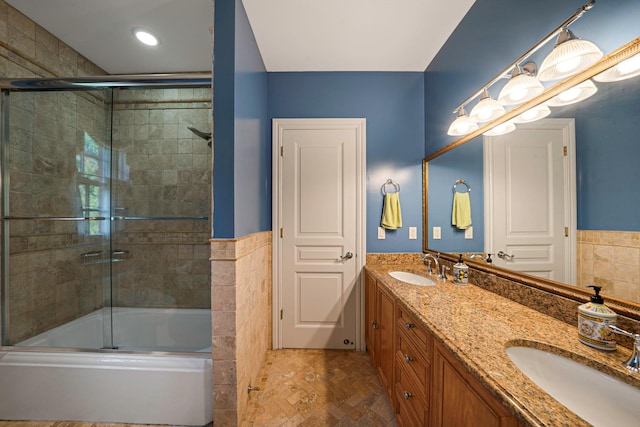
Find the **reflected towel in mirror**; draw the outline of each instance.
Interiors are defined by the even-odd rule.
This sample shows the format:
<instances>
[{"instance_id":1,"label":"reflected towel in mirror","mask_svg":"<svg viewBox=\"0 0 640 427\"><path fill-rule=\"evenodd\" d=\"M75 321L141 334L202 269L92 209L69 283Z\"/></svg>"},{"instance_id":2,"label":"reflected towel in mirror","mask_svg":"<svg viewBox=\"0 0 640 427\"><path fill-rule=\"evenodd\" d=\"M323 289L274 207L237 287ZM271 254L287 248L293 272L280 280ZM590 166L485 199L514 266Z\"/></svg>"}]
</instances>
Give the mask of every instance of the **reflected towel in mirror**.
<instances>
[{"instance_id":1,"label":"reflected towel in mirror","mask_svg":"<svg viewBox=\"0 0 640 427\"><path fill-rule=\"evenodd\" d=\"M455 192L453 200L452 217L452 225L456 226L457 228L462 230L466 229L470 227L472 223L471 215L470 198L468 192Z\"/></svg>"}]
</instances>

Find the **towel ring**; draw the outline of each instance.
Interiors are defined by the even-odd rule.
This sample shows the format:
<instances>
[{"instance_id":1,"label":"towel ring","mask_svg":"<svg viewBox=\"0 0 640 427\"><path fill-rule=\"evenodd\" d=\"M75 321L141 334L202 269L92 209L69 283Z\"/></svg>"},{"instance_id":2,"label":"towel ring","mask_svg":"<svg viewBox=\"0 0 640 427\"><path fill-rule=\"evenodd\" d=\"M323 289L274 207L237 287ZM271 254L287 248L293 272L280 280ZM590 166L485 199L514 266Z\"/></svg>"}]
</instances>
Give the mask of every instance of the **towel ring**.
<instances>
[{"instance_id":1,"label":"towel ring","mask_svg":"<svg viewBox=\"0 0 640 427\"><path fill-rule=\"evenodd\" d=\"M381 187L381 192L384 196L385 195L387 194L386 187L388 185L393 185L395 189L395 193L399 193L400 191L400 185L396 182L390 179L388 179Z\"/></svg>"},{"instance_id":2,"label":"towel ring","mask_svg":"<svg viewBox=\"0 0 640 427\"><path fill-rule=\"evenodd\" d=\"M471 191L471 187L469 183L466 180L462 179L458 179L453 186L453 191L455 194L457 185L462 184L466 186L467 188L467 192L469 192Z\"/></svg>"}]
</instances>

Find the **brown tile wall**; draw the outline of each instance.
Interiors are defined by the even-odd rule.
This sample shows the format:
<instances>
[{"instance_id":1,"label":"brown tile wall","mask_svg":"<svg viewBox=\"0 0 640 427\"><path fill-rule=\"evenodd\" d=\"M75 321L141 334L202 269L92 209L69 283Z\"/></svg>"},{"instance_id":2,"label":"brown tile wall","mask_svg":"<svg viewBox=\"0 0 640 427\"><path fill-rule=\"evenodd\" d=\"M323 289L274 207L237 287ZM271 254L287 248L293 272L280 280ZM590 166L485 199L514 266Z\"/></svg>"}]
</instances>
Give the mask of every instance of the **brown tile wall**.
<instances>
[{"instance_id":1,"label":"brown tile wall","mask_svg":"<svg viewBox=\"0 0 640 427\"><path fill-rule=\"evenodd\" d=\"M114 157L123 165L114 179L113 202L118 215L137 217L163 216L210 217L211 201L211 150L206 141L189 131L188 125L209 133L211 126L211 88L185 89L158 89L117 91L114 95L113 138ZM116 306L210 308L210 279L209 252L210 222L206 220L181 221L153 220L116 222L112 231L115 248L126 251L126 261L115 265L116 284L112 303Z\"/></svg>"},{"instance_id":2,"label":"brown tile wall","mask_svg":"<svg viewBox=\"0 0 640 427\"><path fill-rule=\"evenodd\" d=\"M236 239L211 239L211 272L212 278L211 299L213 331L214 403L214 425L237 425L246 412L248 399L247 386L256 384L258 372L272 341L271 328L272 302L271 298L272 278L271 255L271 232L262 232Z\"/></svg>"},{"instance_id":3,"label":"brown tile wall","mask_svg":"<svg viewBox=\"0 0 640 427\"><path fill-rule=\"evenodd\" d=\"M592 285L602 286L604 294L631 301L640 302L640 232L584 230L579 230L577 236L577 285L581 287Z\"/></svg>"},{"instance_id":4,"label":"brown tile wall","mask_svg":"<svg viewBox=\"0 0 640 427\"><path fill-rule=\"evenodd\" d=\"M74 208L79 205L78 196L70 184L75 175L75 154L84 137L83 130L87 130L97 142L102 143L109 130L105 113L108 107L102 93L74 93L51 92L11 94L10 180L11 216L52 215L77 216ZM10 319L4 326L7 332L6 343L11 344L82 315L102 305L104 296L102 290L103 264L86 265L81 262L80 254L104 249L100 237L79 234L76 222L12 221L10 231L11 283L5 296ZM0 0L0 77L27 78L90 75L102 75L106 73L2 0ZM66 151L74 154L64 157L59 154Z\"/></svg>"}]
</instances>

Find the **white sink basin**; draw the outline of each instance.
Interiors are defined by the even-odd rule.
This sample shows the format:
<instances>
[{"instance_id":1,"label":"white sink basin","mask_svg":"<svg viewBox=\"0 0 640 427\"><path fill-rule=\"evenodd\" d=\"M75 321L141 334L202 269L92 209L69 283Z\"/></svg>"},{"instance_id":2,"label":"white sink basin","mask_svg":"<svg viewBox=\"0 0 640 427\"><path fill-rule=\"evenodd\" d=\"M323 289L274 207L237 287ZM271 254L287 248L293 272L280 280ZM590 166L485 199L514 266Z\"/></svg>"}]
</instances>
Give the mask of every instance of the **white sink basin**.
<instances>
[{"instance_id":1,"label":"white sink basin","mask_svg":"<svg viewBox=\"0 0 640 427\"><path fill-rule=\"evenodd\" d=\"M408 272L400 271L393 271L388 274L398 280L411 284L421 286L433 286L437 284L437 281L428 277Z\"/></svg>"},{"instance_id":2,"label":"white sink basin","mask_svg":"<svg viewBox=\"0 0 640 427\"><path fill-rule=\"evenodd\" d=\"M555 354L525 346L515 346L506 349L507 354L517 367L537 385L570 410L594 426L638 426L640 422L640 390L621 381L570 359Z\"/></svg>"}]
</instances>

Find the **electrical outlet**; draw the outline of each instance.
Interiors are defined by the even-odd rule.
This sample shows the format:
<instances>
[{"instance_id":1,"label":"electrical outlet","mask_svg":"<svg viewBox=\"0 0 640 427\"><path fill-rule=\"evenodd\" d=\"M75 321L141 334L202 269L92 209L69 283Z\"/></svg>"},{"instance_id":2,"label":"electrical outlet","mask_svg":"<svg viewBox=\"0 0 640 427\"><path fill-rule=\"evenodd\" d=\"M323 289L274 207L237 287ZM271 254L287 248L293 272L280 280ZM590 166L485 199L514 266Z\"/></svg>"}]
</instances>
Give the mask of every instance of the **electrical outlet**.
<instances>
[{"instance_id":1,"label":"electrical outlet","mask_svg":"<svg viewBox=\"0 0 640 427\"><path fill-rule=\"evenodd\" d=\"M473 226L472 228L471 226L466 229L465 228L464 238L467 239L473 239Z\"/></svg>"},{"instance_id":2,"label":"electrical outlet","mask_svg":"<svg viewBox=\"0 0 640 427\"><path fill-rule=\"evenodd\" d=\"M417 227L409 227L409 239L413 240L417 239Z\"/></svg>"},{"instance_id":3,"label":"electrical outlet","mask_svg":"<svg viewBox=\"0 0 640 427\"><path fill-rule=\"evenodd\" d=\"M385 229L382 227L378 227L378 236L377 236L379 240L382 240L386 238L386 236Z\"/></svg>"},{"instance_id":4,"label":"electrical outlet","mask_svg":"<svg viewBox=\"0 0 640 427\"><path fill-rule=\"evenodd\" d=\"M441 227L433 227L433 239L436 240L441 239Z\"/></svg>"}]
</instances>

